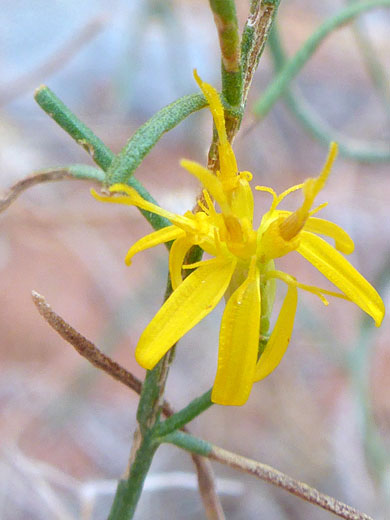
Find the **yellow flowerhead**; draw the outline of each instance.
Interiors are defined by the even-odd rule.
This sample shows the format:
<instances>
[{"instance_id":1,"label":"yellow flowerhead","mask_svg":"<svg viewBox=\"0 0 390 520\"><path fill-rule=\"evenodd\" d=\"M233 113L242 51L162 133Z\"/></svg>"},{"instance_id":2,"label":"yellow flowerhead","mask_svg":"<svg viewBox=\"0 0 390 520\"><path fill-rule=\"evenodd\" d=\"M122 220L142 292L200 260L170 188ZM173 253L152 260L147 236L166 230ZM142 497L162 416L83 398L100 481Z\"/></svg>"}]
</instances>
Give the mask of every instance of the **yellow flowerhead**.
<instances>
[{"instance_id":1,"label":"yellow flowerhead","mask_svg":"<svg viewBox=\"0 0 390 520\"><path fill-rule=\"evenodd\" d=\"M201 81L195 71L195 78L208 101L219 137L218 145L220 169L215 174L195 162L184 160L180 163L188 172L197 177L203 186L203 202L199 202L200 210L194 213L189 211L182 215L174 214L144 200L135 190L124 184L113 185L109 191L122 194L115 197L107 197L93 194L98 200L133 205L167 218L172 225L143 237L132 246L125 257L129 265L133 256L143 250L165 242L173 241L169 257L169 267L173 292L143 332L136 348L136 359L145 369L152 369L175 343L214 309L224 295L226 304L220 328L218 366L212 394L213 402L226 405L242 405L248 399L253 383L264 378L276 368L288 347L296 314L298 288L314 293L327 305L325 294L351 300L373 318L378 327L384 317L384 305L378 293L344 257L341 253L348 254L354 250L353 241L344 230L334 223L313 216L325 205L312 209L316 196L325 185L337 152L337 145L332 142L326 163L318 178L310 178L278 195L270 187L256 186L257 190L269 192L274 197L270 209L263 217L257 229L253 225L254 198L250 183L252 174L238 171L235 156L226 134L224 110L217 91L210 85ZM299 283L294 277L275 269L274 260L292 251L297 251L313 265L342 292L337 293ZM269 319L273 305L276 278L284 281L289 287L272 333L268 337ZM287 195L296 190L302 190L304 201L295 212L278 209L279 204ZM187 253L193 245L198 245L213 258L195 264L183 265ZM324 235L334 240L335 248L317 235ZM194 269L183 281L182 269Z\"/></svg>"}]
</instances>

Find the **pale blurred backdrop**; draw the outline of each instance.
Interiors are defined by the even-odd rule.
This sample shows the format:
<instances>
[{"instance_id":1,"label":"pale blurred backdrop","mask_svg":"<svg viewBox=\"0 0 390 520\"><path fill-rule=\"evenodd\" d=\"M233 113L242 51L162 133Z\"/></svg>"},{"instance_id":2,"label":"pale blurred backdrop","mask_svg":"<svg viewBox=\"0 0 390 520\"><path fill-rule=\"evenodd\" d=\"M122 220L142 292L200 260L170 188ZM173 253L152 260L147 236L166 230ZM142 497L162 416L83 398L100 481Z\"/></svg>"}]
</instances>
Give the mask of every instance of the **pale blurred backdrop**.
<instances>
[{"instance_id":1,"label":"pale blurred backdrop","mask_svg":"<svg viewBox=\"0 0 390 520\"><path fill-rule=\"evenodd\" d=\"M129 246L151 228L134 208L100 204L90 196L90 182L69 181L33 187L0 216L0 516L3 520L106 519L117 480L126 467L135 420L137 396L89 365L43 321L31 301L31 290L39 291L63 318L140 378L144 372L134 361L134 348L140 333L161 304L165 288L167 256L163 246L138 255L130 268L122 261ZM203 79L219 87L219 53L216 32L206 0L82 0L2 0L0 8L0 153L1 191L38 169L78 163L92 164L89 156L33 102L33 90L44 82L116 153L136 128L163 106L185 94L198 91L191 72L196 67ZM301 293L292 343L278 370L255 387L248 403L242 408L213 407L191 425L192 432L221 446L273 466L372 515L377 520L390 518L390 364L389 319L377 330L353 304L333 300L326 309L314 296ZM390 99L375 89L356 40L361 32L368 36L389 83L390 10L372 10L353 31L349 26L331 34L294 82L314 108L329 124L348 137L390 145ZM330 201L323 215L343 226L357 243L351 260L389 304L390 163L365 163L339 158L320 201ZM253 83L242 131L234 143L240 169L253 171L256 184L271 185L278 192L319 172L328 151L302 128L280 100L263 122L252 129L251 108L274 74L267 49ZM211 134L211 116L203 109L163 137L135 174L162 206L182 213L193 205L199 186L178 164L182 156L204 163ZM195 484L190 456L170 446L158 450L135 519L201 519L205 517ZM215 465L223 505L228 520L327 520L333 516L249 476ZM182 340L168 383L167 397L176 409L211 387L215 371L221 306ZM348 3L340 1L281 0L279 27L287 53L291 56L319 24ZM328 286L321 276L292 253L278 265L305 282ZM256 193L258 217L269 208L268 194ZM236 1L242 26L250 1ZM290 209L300 200L291 196ZM279 286L279 303L285 287Z\"/></svg>"}]
</instances>

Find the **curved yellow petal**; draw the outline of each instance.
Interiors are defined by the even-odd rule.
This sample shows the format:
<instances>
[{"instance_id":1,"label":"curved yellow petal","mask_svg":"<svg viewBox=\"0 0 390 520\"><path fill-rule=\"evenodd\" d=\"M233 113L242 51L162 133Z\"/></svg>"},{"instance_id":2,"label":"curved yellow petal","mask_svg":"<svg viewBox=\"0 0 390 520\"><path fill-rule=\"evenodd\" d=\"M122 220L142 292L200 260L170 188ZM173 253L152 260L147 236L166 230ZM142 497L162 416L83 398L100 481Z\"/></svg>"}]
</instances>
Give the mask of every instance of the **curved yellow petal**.
<instances>
[{"instance_id":1,"label":"curved yellow petal","mask_svg":"<svg viewBox=\"0 0 390 520\"><path fill-rule=\"evenodd\" d=\"M297 287L288 283L288 290L272 333L260 358L256 366L254 377L254 381L258 381L268 376L278 365L286 352L292 333L297 305L298 294Z\"/></svg>"},{"instance_id":2,"label":"curved yellow petal","mask_svg":"<svg viewBox=\"0 0 390 520\"><path fill-rule=\"evenodd\" d=\"M123 184L116 184L110 187L110 192L116 193L121 192L127 193L126 195L110 196L104 196L97 193L92 188L91 193L95 199L103 202L116 203L127 205L132 205L144 210L158 215L167 218L169 221L186 230L195 232L197 230L197 226L195 222L187 217L175 214L166 210L155 204L149 202L142 198L135 190L135 189Z\"/></svg>"},{"instance_id":3,"label":"curved yellow petal","mask_svg":"<svg viewBox=\"0 0 390 520\"><path fill-rule=\"evenodd\" d=\"M185 232L181 229L175 226L168 226L166 227L151 233L143 237L133 244L129 250L125 258L125 264L130 265L134 255L146 249L151 248L160 244L168 242L172 240L178 239L180 237L185 236Z\"/></svg>"},{"instance_id":4,"label":"curved yellow petal","mask_svg":"<svg viewBox=\"0 0 390 520\"><path fill-rule=\"evenodd\" d=\"M303 230L310 232L325 235L335 240L335 248L344 254L351 254L354 250L354 243L352 239L347 232L343 230L340 226L330 221L324 219L313 217L309 217L304 226Z\"/></svg>"},{"instance_id":5,"label":"curved yellow petal","mask_svg":"<svg viewBox=\"0 0 390 520\"><path fill-rule=\"evenodd\" d=\"M385 310L383 301L375 289L338 251L321 238L311 233L303 231L301 234L301 239L297 251L335 285L353 302L374 319L376 326L380 326L384 316Z\"/></svg>"},{"instance_id":6,"label":"curved yellow petal","mask_svg":"<svg viewBox=\"0 0 390 520\"><path fill-rule=\"evenodd\" d=\"M197 73L196 69L194 69L193 74L196 81L198 85L202 91L208 102L218 134L220 143L224 143L228 142L227 139L225 124L224 109L217 91L213 86L205 82L203 82Z\"/></svg>"},{"instance_id":7,"label":"curved yellow petal","mask_svg":"<svg viewBox=\"0 0 390 520\"><path fill-rule=\"evenodd\" d=\"M257 268L253 262L248 277L244 282L232 295L226 305L221 324L219 343L218 366L212 393L211 399L215 404L239 406L245 404L250 394L254 379L254 372L257 360L260 326L261 303L260 298L260 276Z\"/></svg>"},{"instance_id":8,"label":"curved yellow petal","mask_svg":"<svg viewBox=\"0 0 390 520\"><path fill-rule=\"evenodd\" d=\"M203 185L212 196L216 200L220 206L223 212L229 212L229 209L227 199L222 187L221 181L210 171L199 164L193 161L183 159L180 163L186 170L197 178Z\"/></svg>"},{"instance_id":9,"label":"curved yellow petal","mask_svg":"<svg viewBox=\"0 0 390 520\"><path fill-rule=\"evenodd\" d=\"M169 256L169 271L173 290L176 290L182 281L182 265L187 252L192 247L193 243L184 235L176 240L172 245Z\"/></svg>"},{"instance_id":10,"label":"curved yellow petal","mask_svg":"<svg viewBox=\"0 0 390 520\"><path fill-rule=\"evenodd\" d=\"M231 203L230 203L232 211L237 217L242 218L247 218L251 225L253 221L254 205L254 199L252 190L250 185L248 181L244 179L240 179L238 183L237 188L232 192L231 197Z\"/></svg>"},{"instance_id":11,"label":"curved yellow petal","mask_svg":"<svg viewBox=\"0 0 390 520\"><path fill-rule=\"evenodd\" d=\"M194 70L194 77L207 100L209 104L209 108L212 114L215 126L216 127L219 139L218 149L219 154L221 178L225 179L235 177L238 171L236 160L233 150L227 138L225 123L224 107L223 106L218 91L211 85L202 81L198 75L196 70Z\"/></svg>"},{"instance_id":12,"label":"curved yellow petal","mask_svg":"<svg viewBox=\"0 0 390 520\"><path fill-rule=\"evenodd\" d=\"M138 343L135 354L137 362L146 369L152 369L171 347L183 336L213 310L222 297L230 281L236 265L236 261L229 261L217 259L213 262L200 267L185 279L172 294L159 310L142 334Z\"/></svg>"}]
</instances>

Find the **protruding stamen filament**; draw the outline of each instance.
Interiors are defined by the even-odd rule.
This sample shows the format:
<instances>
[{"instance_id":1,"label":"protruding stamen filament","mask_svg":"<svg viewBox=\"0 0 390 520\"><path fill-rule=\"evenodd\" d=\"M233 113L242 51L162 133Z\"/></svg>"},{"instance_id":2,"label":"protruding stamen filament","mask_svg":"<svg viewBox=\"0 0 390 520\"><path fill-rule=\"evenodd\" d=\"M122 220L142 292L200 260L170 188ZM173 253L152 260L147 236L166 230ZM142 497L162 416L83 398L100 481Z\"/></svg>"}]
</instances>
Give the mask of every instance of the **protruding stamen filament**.
<instances>
[{"instance_id":1,"label":"protruding stamen filament","mask_svg":"<svg viewBox=\"0 0 390 520\"><path fill-rule=\"evenodd\" d=\"M336 143L332 142L330 148L327 160L323 169L319 177L307 179L303 185L304 200L301 207L280 223L279 227L282 238L287 241L292 240L302 229L306 221L310 215L310 210L314 202L315 198L323 188L330 173L332 165L336 157L338 148Z\"/></svg>"}]
</instances>

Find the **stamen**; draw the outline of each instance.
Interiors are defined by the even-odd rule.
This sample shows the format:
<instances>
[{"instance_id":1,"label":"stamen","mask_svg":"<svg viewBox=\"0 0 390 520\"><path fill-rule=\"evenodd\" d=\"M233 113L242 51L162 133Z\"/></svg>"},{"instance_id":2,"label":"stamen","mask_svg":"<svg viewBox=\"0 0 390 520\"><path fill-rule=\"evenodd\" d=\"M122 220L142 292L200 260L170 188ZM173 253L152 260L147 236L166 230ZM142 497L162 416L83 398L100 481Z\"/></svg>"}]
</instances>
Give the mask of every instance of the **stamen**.
<instances>
[{"instance_id":1,"label":"stamen","mask_svg":"<svg viewBox=\"0 0 390 520\"><path fill-rule=\"evenodd\" d=\"M281 271L267 271L263 276L264 279L276 278L284 281L287 285L291 285L316 295L318 297L319 297L323 304L327 306L329 303L324 294L331 296L346 300L351 301L347 296L343 294L309 285L303 284L297 281L296 278Z\"/></svg>"},{"instance_id":2,"label":"stamen","mask_svg":"<svg viewBox=\"0 0 390 520\"><path fill-rule=\"evenodd\" d=\"M304 186L304 183L300 183L302 184L295 185L289 188L280 194L277 198L278 200L277 205L288 195L291 193L296 191L300 189Z\"/></svg>"},{"instance_id":3,"label":"stamen","mask_svg":"<svg viewBox=\"0 0 390 520\"><path fill-rule=\"evenodd\" d=\"M203 211L205 213L208 215L209 213L208 209L203 203L200 199L198 199L197 204Z\"/></svg>"},{"instance_id":4,"label":"stamen","mask_svg":"<svg viewBox=\"0 0 390 520\"><path fill-rule=\"evenodd\" d=\"M273 202L269 211L271 211L274 209L275 209L277 203L278 197L276 193L272 188L265 186L255 186L255 190L269 193L271 194L273 198Z\"/></svg>"},{"instance_id":5,"label":"stamen","mask_svg":"<svg viewBox=\"0 0 390 520\"><path fill-rule=\"evenodd\" d=\"M304 195L304 200L300 208L299 208L286 219L281 222L279 226L279 230L281 235L284 240L289 241L296 237L303 227L307 219L310 215L310 209L317 195L323 188L330 173L332 165L336 157L338 148L336 143L332 142L330 146L330 150L324 167L320 175L316 178L308 178L304 183L302 187ZM287 194L293 190L292 187L284 193ZM285 195L283 194L279 198L279 203Z\"/></svg>"},{"instance_id":6,"label":"stamen","mask_svg":"<svg viewBox=\"0 0 390 520\"><path fill-rule=\"evenodd\" d=\"M310 217L317 213L323 209L328 205L328 202L324 202L309 212L309 217Z\"/></svg>"},{"instance_id":7,"label":"stamen","mask_svg":"<svg viewBox=\"0 0 390 520\"><path fill-rule=\"evenodd\" d=\"M209 193L206 189L203 189L203 195L207 205L209 214L213 217L215 217L217 214L213 202Z\"/></svg>"},{"instance_id":8,"label":"stamen","mask_svg":"<svg viewBox=\"0 0 390 520\"><path fill-rule=\"evenodd\" d=\"M253 176L251 172L247 171L242 171L238 173L240 178L249 182L253 179Z\"/></svg>"}]
</instances>

